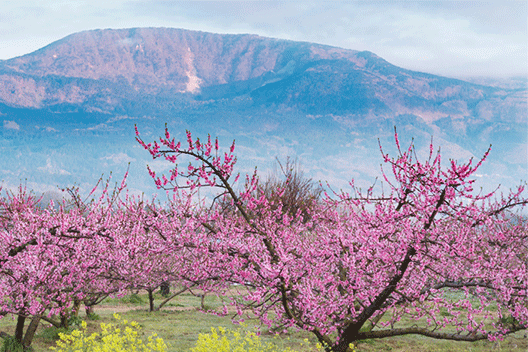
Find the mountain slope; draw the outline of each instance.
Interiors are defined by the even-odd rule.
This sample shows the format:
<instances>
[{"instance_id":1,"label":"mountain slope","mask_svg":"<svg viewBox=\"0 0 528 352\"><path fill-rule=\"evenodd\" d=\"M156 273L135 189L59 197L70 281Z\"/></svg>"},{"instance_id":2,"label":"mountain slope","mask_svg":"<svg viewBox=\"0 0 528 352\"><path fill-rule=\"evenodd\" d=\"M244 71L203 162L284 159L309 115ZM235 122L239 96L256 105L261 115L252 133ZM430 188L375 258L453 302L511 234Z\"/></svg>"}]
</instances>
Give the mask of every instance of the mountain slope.
<instances>
[{"instance_id":1,"label":"mountain slope","mask_svg":"<svg viewBox=\"0 0 528 352\"><path fill-rule=\"evenodd\" d=\"M323 58L338 58L354 59L354 52L339 49L323 50L321 46L314 47L307 43L297 43L260 37L253 35L225 35L166 28L136 28L117 30L98 30L76 33L30 54L3 62L4 74L20 75L20 77L40 77L53 76L83 78L93 80L105 80L125 86L129 85L134 89L143 93L159 92L164 89L180 92L193 92L203 87L248 80L270 74L275 77L288 72L308 60Z\"/></svg>"},{"instance_id":2,"label":"mountain slope","mask_svg":"<svg viewBox=\"0 0 528 352\"><path fill-rule=\"evenodd\" d=\"M143 106L144 114L165 113L178 104L181 108L213 101L223 104L224 99L248 98L254 106L276 109L295 109L308 114L371 115L387 117L411 113L429 121L448 116L492 116L509 119L502 111L513 105L523 105L522 99L506 101L504 97L519 93L398 68L370 52L360 52L309 43L287 41L250 35L226 35L166 28L136 28L116 30L96 30L73 34L28 55L4 61L0 66L0 102L13 106L57 109L57 105L75 106L86 111L133 113L128 107L132 103Z\"/></svg>"}]
</instances>

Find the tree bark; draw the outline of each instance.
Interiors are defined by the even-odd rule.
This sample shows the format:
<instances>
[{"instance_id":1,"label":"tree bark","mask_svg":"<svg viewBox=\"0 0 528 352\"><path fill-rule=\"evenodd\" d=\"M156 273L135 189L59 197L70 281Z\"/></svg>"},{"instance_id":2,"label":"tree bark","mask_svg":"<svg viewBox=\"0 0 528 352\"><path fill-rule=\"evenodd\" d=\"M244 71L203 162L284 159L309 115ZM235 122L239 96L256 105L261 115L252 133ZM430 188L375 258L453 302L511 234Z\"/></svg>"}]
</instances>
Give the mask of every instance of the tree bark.
<instances>
[{"instance_id":1,"label":"tree bark","mask_svg":"<svg viewBox=\"0 0 528 352\"><path fill-rule=\"evenodd\" d=\"M69 317L67 312L61 312L60 315L60 327L68 328L69 324L68 319Z\"/></svg>"},{"instance_id":2,"label":"tree bark","mask_svg":"<svg viewBox=\"0 0 528 352\"><path fill-rule=\"evenodd\" d=\"M40 315L36 315L38 316L33 317L30 324L27 329L24 337L23 342L24 349L28 349L31 344L39 324L41 318Z\"/></svg>"},{"instance_id":3,"label":"tree bark","mask_svg":"<svg viewBox=\"0 0 528 352\"><path fill-rule=\"evenodd\" d=\"M72 316L78 317L79 312L81 304L81 300L79 300L75 299L73 303L72 310Z\"/></svg>"},{"instance_id":4,"label":"tree bark","mask_svg":"<svg viewBox=\"0 0 528 352\"><path fill-rule=\"evenodd\" d=\"M151 288L147 289L148 293L149 301L149 312L153 312L154 310L154 304L153 289L149 289Z\"/></svg>"},{"instance_id":5,"label":"tree bark","mask_svg":"<svg viewBox=\"0 0 528 352\"><path fill-rule=\"evenodd\" d=\"M91 316L89 315L94 314L94 310L93 306L89 305L85 305L85 310L86 316Z\"/></svg>"},{"instance_id":6,"label":"tree bark","mask_svg":"<svg viewBox=\"0 0 528 352\"><path fill-rule=\"evenodd\" d=\"M24 315L18 314L17 321L17 323L15 331L15 339L21 344L22 344L24 335L24 326L26 317Z\"/></svg>"},{"instance_id":7,"label":"tree bark","mask_svg":"<svg viewBox=\"0 0 528 352\"><path fill-rule=\"evenodd\" d=\"M170 283L169 281L165 281L161 283L160 288L161 295L166 298L170 295Z\"/></svg>"}]
</instances>

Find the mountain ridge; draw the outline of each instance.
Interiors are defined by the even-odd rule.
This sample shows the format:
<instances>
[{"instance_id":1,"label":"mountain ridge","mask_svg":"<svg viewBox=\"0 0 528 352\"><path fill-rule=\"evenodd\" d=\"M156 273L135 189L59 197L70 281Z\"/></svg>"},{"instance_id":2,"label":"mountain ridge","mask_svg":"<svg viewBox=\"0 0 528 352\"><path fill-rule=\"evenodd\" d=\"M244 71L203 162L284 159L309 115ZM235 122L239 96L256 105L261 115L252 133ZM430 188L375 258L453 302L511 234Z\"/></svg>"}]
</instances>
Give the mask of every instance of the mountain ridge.
<instances>
[{"instance_id":1,"label":"mountain ridge","mask_svg":"<svg viewBox=\"0 0 528 352\"><path fill-rule=\"evenodd\" d=\"M300 47L314 44L267 38L249 34L242 35L220 34L169 28L133 28L114 30L92 30L72 34L32 53L4 61L5 66L17 72L42 76L53 74L69 77L89 78L93 79L123 77L130 83L134 83L134 75L142 74L152 78L153 73L164 78L165 82L157 81L153 83L171 85L182 88L180 79L188 76L187 71L191 69L190 65L200 73L200 79L205 81L206 85L221 84L236 80L244 80L256 77L275 68L280 49L293 44ZM237 65L229 67L230 61L237 60ZM340 52L348 52L342 48ZM191 60L190 56L198 56ZM254 59L251 54L257 54ZM215 69L214 75L210 72Z\"/></svg>"},{"instance_id":2,"label":"mountain ridge","mask_svg":"<svg viewBox=\"0 0 528 352\"><path fill-rule=\"evenodd\" d=\"M201 102L211 100L233 99L242 95L252 100L256 106L292 108L316 115L325 112L343 115L375 115L387 117L400 114L415 113L434 118L432 114L466 116L471 114L466 105L476 105L481 101L492 101L495 107L503 102L496 94L501 89L404 69L395 66L371 52L350 50L318 44L270 38L249 34L220 34L169 28L132 28L96 30L75 33L27 55L3 61L0 67L0 101L11 106L42 108L63 104L72 104L88 111L112 112L124 112L121 102L147 100L157 96L174 96L174 100ZM467 104L450 102L454 96ZM167 109L158 106L165 114Z\"/></svg>"}]
</instances>

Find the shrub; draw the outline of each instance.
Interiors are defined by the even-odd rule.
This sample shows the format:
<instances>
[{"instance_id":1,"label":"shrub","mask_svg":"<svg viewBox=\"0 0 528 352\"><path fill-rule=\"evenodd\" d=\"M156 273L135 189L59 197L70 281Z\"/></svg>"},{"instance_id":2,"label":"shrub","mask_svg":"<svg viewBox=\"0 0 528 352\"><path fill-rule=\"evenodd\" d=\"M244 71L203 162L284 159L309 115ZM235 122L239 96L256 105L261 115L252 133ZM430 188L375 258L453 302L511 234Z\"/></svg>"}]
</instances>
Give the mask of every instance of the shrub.
<instances>
[{"instance_id":1,"label":"shrub","mask_svg":"<svg viewBox=\"0 0 528 352\"><path fill-rule=\"evenodd\" d=\"M65 335L71 333L72 331L73 330L65 327L63 327L50 326L45 328L39 333L39 336L45 340L51 341L55 341L60 338L60 335L63 334Z\"/></svg>"},{"instance_id":2,"label":"shrub","mask_svg":"<svg viewBox=\"0 0 528 352\"><path fill-rule=\"evenodd\" d=\"M122 303L135 304L136 304L140 305L145 303L145 301L142 297L135 293L132 293L132 294L125 296L120 299Z\"/></svg>"},{"instance_id":3,"label":"shrub","mask_svg":"<svg viewBox=\"0 0 528 352\"><path fill-rule=\"evenodd\" d=\"M165 352L167 347L163 340L155 334L149 336L146 343L137 335L141 329L138 323L134 321L130 322L126 320L122 320L118 314L114 314L114 318L117 320L117 324L107 324L101 323L101 333L93 333L87 337L86 330L86 322L82 322L82 330L75 330L70 334L59 333L60 339L57 343L57 347L50 347L57 352L129 352L133 351L142 352L150 352L152 351Z\"/></svg>"},{"instance_id":4,"label":"shrub","mask_svg":"<svg viewBox=\"0 0 528 352\"><path fill-rule=\"evenodd\" d=\"M24 346L14 337L10 336L8 337L4 337L3 343L2 344L0 348L0 352L23 352L24 350Z\"/></svg>"},{"instance_id":5,"label":"shrub","mask_svg":"<svg viewBox=\"0 0 528 352\"><path fill-rule=\"evenodd\" d=\"M91 312L86 315L86 316L88 320L99 320L100 318L101 317L97 314L93 312Z\"/></svg>"}]
</instances>

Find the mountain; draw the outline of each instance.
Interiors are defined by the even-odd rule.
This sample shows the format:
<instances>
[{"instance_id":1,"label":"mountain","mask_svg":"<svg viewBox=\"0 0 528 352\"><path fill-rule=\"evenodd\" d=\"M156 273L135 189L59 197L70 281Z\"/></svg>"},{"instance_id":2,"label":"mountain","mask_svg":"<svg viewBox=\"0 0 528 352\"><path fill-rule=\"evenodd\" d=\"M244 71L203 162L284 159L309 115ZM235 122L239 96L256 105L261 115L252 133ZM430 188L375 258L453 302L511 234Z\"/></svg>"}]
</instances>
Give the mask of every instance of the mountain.
<instances>
[{"instance_id":1,"label":"mountain","mask_svg":"<svg viewBox=\"0 0 528 352\"><path fill-rule=\"evenodd\" d=\"M33 53L2 62L0 66L0 101L11 106L58 109L70 105L89 111L122 112L129 110L132 103L140 101L148 106L153 100L159 104L152 110L168 109L176 103L185 107L205 102L248 97L254 106L272 106L297 109L308 114L330 113L391 115L409 113L444 116L501 116L501 110L512 105L504 95L512 99L524 97L516 90L508 91L398 68L372 53L355 51L308 43L294 42L250 35L225 35L166 28L135 28L116 30L97 30L73 34ZM492 102L493 108L483 106L482 102Z\"/></svg>"},{"instance_id":2,"label":"mountain","mask_svg":"<svg viewBox=\"0 0 528 352\"><path fill-rule=\"evenodd\" d=\"M349 50L306 42L296 42L250 35L227 35L168 28L134 28L97 30L75 33L30 54L0 62L0 120L4 121L0 134L4 156L0 166L0 177L12 184L24 177L49 186L51 182L83 182L100 172L82 165L73 153L89 154L93 165L99 165L102 171L122 170L124 161L136 162L143 167L145 160L134 148L131 125L135 123L154 136L161 133L164 121L179 131L188 128L199 133L219 134L240 141L242 149L248 152L247 167L287 154L297 155L307 166L313 177L328 176L341 187L344 175L371 179L376 173L367 157L376 146L378 137L387 145L395 125L409 141L413 136L420 147L432 135L451 157L458 158L481 155L490 143L498 144L496 158L491 161L490 172L502 168L508 172L495 172L491 178L504 184L513 184L526 177L527 88L521 84L507 86L478 84L399 68L370 52ZM364 165L338 166L347 158Z\"/></svg>"}]
</instances>

